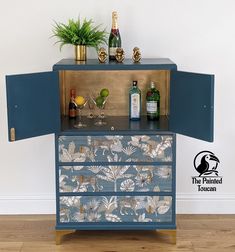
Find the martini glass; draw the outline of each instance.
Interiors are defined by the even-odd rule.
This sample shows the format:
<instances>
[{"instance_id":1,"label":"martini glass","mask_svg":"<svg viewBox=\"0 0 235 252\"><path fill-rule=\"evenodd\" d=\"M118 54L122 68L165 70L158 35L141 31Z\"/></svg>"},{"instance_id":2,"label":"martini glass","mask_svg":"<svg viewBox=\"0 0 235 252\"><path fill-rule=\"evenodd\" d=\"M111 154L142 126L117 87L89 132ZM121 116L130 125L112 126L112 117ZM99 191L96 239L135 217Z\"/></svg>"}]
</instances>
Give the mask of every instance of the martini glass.
<instances>
[{"instance_id":1,"label":"martini glass","mask_svg":"<svg viewBox=\"0 0 235 252\"><path fill-rule=\"evenodd\" d=\"M95 117L94 113L95 105L93 100L91 96L91 94L88 98L88 101L87 101L89 109L89 113L87 117L87 118L92 119Z\"/></svg>"},{"instance_id":2,"label":"martini glass","mask_svg":"<svg viewBox=\"0 0 235 252\"><path fill-rule=\"evenodd\" d=\"M105 117L104 113L105 105L107 102L107 97L103 97L99 99L95 98L92 94L91 97L91 98L97 108L98 108L99 112L98 119L95 123L96 126L102 126L107 124L108 123L103 120Z\"/></svg>"},{"instance_id":3,"label":"martini glass","mask_svg":"<svg viewBox=\"0 0 235 252\"><path fill-rule=\"evenodd\" d=\"M73 126L76 128L83 128L88 126L84 123L83 124L82 117L82 111L86 105L88 100L89 99L86 99L84 104L82 105L77 105L78 115L78 123Z\"/></svg>"}]
</instances>

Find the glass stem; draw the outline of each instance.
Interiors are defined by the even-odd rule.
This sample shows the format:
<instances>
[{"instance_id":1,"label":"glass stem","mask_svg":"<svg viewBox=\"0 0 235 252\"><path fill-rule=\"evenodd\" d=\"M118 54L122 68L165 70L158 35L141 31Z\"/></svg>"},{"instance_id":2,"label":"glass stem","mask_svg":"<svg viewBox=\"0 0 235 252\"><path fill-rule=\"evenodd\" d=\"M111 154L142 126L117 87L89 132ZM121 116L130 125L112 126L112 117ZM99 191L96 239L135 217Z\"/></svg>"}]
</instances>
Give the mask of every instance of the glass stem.
<instances>
[{"instance_id":1,"label":"glass stem","mask_svg":"<svg viewBox=\"0 0 235 252\"><path fill-rule=\"evenodd\" d=\"M78 113L79 123L81 123L82 116L82 112L81 109L78 109Z\"/></svg>"}]
</instances>

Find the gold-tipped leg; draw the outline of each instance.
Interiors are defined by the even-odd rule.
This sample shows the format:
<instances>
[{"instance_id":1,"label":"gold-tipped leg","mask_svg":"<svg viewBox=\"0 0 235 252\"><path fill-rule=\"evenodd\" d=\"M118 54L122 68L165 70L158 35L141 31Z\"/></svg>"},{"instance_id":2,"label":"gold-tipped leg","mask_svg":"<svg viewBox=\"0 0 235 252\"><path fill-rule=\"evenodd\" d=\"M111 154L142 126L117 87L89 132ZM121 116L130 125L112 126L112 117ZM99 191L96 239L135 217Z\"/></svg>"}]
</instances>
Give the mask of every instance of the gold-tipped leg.
<instances>
[{"instance_id":1,"label":"gold-tipped leg","mask_svg":"<svg viewBox=\"0 0 235 252\"><path fill-rule=\"evenodd\" d=\"M177 232L175 228L175 230L156 230L163 234L165 234L171 236L171 242L172 244L176 244L176 236Z\"/></svg>"},{"instance_id":2,"label":"gold-tipped leg","mask_svg":"<svg viewBox=\"0 0 235 252\"><path fill-rule=\"evenodd\" d=\"M75 232L77 230L72 230L72 229L70 230L57 230L55 231L55 235L56 245L60 245L61 243L62 237L65 235L70 234Z\"/></svg>"}]
</instances>

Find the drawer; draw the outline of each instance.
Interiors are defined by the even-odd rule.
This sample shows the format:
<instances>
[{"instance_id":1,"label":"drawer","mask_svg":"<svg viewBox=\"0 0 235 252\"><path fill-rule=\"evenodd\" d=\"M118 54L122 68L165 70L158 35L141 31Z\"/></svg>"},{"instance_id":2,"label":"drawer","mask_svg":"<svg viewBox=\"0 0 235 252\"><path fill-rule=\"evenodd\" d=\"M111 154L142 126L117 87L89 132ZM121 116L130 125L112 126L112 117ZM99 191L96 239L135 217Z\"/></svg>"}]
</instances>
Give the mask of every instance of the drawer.
<instances>
[{"instance_id":1,"label":"drawer","mask_svg":"<svg viewBox=\"0 0 235 252\"><path fill-rule=\"evenodd\" d=\"M108 222L167 222L172 222L172 196L95 196L64 196L60 198L59 206L60 204L60 222L64 223L75 222L97 222L101 223Z\"/></svg>"},{"instance_id":2,"label":"drawer","mask_svg":"<svg viewBox=\"0 0 235 252\"><path fill-rule=\"evenodd\" d=\"M131 192L135 191L139 192L152 191L170 192L172 189L172 166L168 165L162 165L158 166L148 165L144 166L138 165L130 165L119 165L97 166L59 166L59 184L60 192Z\"/></svg>"},{"instance_id":3,"label":"drawer","mask_svg":"<svg viewBox=\"0 0 235 252\"><path fill-rule=\"evenodd\" d=\"M122 135L92 136L60 136L58 139L59 162L172 162L172 155L173 135L158 135L128 135L120 136Z\"/></svg>"}]
</instances>

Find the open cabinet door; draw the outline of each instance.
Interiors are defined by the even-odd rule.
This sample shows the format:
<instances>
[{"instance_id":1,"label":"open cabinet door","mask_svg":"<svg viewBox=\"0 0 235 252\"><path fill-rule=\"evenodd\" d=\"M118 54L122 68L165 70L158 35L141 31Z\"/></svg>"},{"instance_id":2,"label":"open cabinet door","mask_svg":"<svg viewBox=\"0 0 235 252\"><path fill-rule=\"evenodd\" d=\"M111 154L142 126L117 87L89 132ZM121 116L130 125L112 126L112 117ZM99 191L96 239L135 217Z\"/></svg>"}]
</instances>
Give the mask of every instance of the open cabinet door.
<instances>
[{"instance_id":1,"label":"open cabinet door","mask_svg":"<svg viewBox=\"0 0 235 252\"><path fill-rule=\"evenodd\" d=\"M212 142L213 140L213 125L214 103L214 75L201 74L185 72L176 71L172 71L171 74L170 93L171 91L170 100L170 130L174 132L189 136L195 138Z\"/></svg>"},{"instance_id":2,"label":"open cabinet door","mask_svg":"<svg viewBox=\"0 0 235 252\"><path fill-rule=\"evenodd\" d=\"M9 141L13 141L46 134L58 132L60 128L60 118L59 95L59 82L58 71L53 72L48 72L28 74L6 76L7 103L8 111L8 119Z\"/></svg>"}]
</instances>

